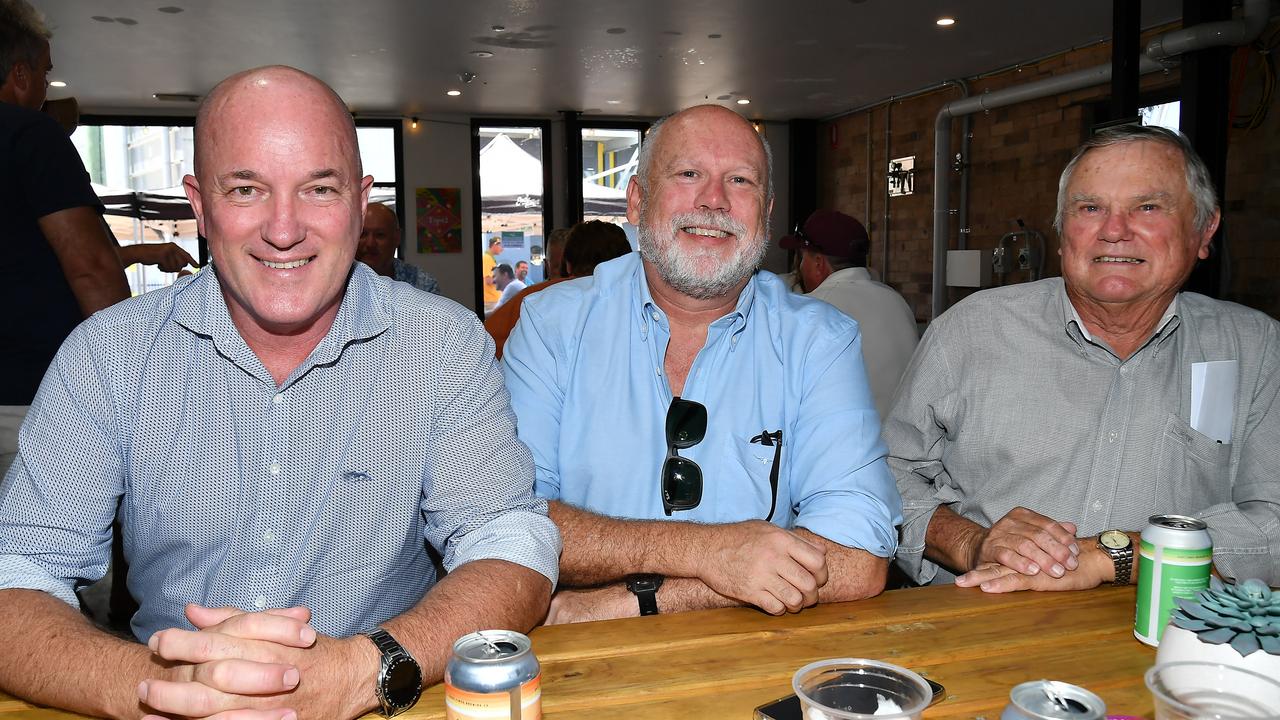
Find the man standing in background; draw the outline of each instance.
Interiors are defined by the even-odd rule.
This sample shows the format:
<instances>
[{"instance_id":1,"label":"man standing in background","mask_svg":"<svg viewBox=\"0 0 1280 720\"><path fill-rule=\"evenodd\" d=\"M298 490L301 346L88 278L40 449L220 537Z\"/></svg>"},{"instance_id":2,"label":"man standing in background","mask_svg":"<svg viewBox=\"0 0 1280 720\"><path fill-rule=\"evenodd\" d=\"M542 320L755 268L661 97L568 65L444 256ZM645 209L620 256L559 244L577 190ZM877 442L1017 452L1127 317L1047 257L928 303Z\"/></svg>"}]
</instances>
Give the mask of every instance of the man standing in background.
<instances>
[{"instance_id":1,"label":"man standing in background","mask_svg":"<svg viewBox=\"0 0 1280 720\"><path fill-rule=\"evenodd\" d=\"M838 211L821 209L814 212L800 228L780 241L780 247L800 252L800 261L797 273L802 287L809 296L825 301L856 320L862 337L862 352L877 410L882 420L887 414L892 397L918 341L914 315L904 299L892 288L873 279L866 266L869 243L867 232L859 221Z\"/></svg>"},{"instance_id":2,"label":"man standing in background","mask_svg":"<svg viewBox=\"0 0 1280 720\"><path fill-rule=\"evenodd\" d=\"M503 250L501 236L495 235L489 239L487 252L482 254L482 267L481 278L483 285L483 304L486 312L490 311L495 308L501 296L501 289L494 285L493 272L497 265L497 256L501 254Z\"/></svg>"},{"instance_id":3,"label":"man standing in background","mask_svg":"<svg viewBox=\"0 0 1280 720\"><path fill-rule=\"evenodd\" d=\"M0 331L0 433L0 473L7 469L17 449L17 432L48 365L64 339L86 316L131 296L120 259L102 221L99 202L77 152L61 126L39 110L46 97L48 74L52 68L50 34L38 12L24 0L0 0L0 216L4 221L4 252L0 256L0 311L8 316Z\"/></svg>"}]
</instances>

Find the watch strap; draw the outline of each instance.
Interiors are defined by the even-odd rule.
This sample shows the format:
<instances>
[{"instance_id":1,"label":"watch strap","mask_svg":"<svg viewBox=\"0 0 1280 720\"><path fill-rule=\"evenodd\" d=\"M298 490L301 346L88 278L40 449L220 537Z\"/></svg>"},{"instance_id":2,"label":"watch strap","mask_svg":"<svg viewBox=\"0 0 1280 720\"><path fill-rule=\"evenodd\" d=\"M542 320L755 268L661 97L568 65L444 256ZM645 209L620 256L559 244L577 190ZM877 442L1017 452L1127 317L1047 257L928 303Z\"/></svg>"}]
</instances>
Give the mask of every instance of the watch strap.
<instances>
[{"instance_id":1,"label":"watch strap","mask_svg":"<svg viewBox=\"0 0 1280 720\"><path fill-rule=\"evenodd\" d=\"M656 598L656 592L661 586L664 578L660 575L647 574L630 577L627 581L626 586L637 598L640 616L656 615L660 613Z\"/></svg>"},{"instance_id":2,"label":"watch strap","mask_svg":"<svg viewBox=\"0 0 1280 720\"><path fill-rule=\"evenodd\" d=\"M414 666L418 666L416 659L388 632L382 628L378 628L368 633L364 633L378 649L381 653L379 678L374 690L380 705L380 713L388 718L401 714L416 704L421 694L421 685L407 702L402 703L393 701L388 695L387 686L387 674L389 669L401 663L410 663Z\"/></svg>"}]
</instances>

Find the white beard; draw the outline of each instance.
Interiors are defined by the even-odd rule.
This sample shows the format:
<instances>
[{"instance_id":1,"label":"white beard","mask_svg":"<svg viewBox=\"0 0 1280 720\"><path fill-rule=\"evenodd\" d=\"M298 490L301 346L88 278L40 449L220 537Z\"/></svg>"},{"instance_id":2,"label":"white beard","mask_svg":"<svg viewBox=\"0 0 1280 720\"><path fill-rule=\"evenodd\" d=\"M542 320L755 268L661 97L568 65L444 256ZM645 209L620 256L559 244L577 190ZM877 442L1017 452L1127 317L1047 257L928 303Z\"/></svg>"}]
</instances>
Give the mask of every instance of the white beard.
<instances>
[{"instance_id":1,"label":"white beard","mask_svg":"<svg viewBox=\"0 0 1280 720\"><path fill-rule=\"evenodd\" d=\"M767 249L762 222L760 234L750 237L746 236L746 228L733 218L724 214L708 211L679 214L672 217L667 228L654 227L647 216L646 209L642 204L638 231L640 255L653 265L662 279L680 293L695 299L709 299L723 297L732 291L758 268ZM731 256L726 260L722 259L718 249L710 247L687 249L676 238L681 228L692 226L712 228L729 233L736 239L736 245Z\"/></svg>"}]
</instances>

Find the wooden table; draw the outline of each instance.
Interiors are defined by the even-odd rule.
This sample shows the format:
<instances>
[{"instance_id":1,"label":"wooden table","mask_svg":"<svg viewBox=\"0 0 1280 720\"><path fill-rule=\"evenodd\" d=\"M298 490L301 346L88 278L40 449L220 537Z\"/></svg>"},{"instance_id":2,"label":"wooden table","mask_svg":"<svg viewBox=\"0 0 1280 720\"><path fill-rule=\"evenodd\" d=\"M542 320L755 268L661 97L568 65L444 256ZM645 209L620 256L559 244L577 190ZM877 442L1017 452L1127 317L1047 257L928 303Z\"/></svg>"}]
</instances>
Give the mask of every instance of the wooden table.
<instances>
[{"instance_id":1,"label":"wooden table","mask_svg":"<svg viewBox=\"0 0 1280 720\"><path fill-rule=\"evenodd\" d=\"M541 628L531 634L542 667L543 711L548 720L751 718L754 707L791 692L790 681L793 671L813 660L832 657L866 657L910 667L946 686L947 699L925 712L927 720L982 717L997 720L1014 684L1045 677L1080 685L1102 696L1111 714L1152 716L1152 703L1141 676L1154 663L1154 650L1132 638L1135 589L1106 587L1084 592L986 595L977 590L941 586L889 592L871 600L821 606L776 619L748 609L728 609ZM443 688L439 685L427 690L416 708L400 717L413 720L444 718ZM0 694L0 718L72 718L69 714L36 709Z\"/></svg>"}]
</instances>

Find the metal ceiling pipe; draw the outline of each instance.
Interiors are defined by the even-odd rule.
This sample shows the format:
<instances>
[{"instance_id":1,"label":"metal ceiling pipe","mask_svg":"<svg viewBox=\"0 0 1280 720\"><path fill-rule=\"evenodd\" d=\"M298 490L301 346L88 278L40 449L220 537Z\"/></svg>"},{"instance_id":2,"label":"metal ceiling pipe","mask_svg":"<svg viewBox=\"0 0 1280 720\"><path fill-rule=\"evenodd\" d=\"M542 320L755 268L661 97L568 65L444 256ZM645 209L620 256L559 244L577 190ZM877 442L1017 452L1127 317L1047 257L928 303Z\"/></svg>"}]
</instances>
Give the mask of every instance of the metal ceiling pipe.
<instances>
[{"instance_id":1,"label":"metal ceiling pipe","mask_svg":"<svg viewBox=\"0 0 1280 720\"><path fill-rule=\"evenodd\" d=\"M1112 68L1109 63L1082 70L950 102L942 107L935 121L933 250L932 319L945 311L946 253L950 246L949 219L949 159L951 152L951 122L953 118L1106 83L1110 81ZM1238 45L1252 42L1264 28L1269 17L1269 0L1245 0L1242 16L1234 20L1208 23L1165 33L1152 39L1139 62L1139 73L1145 74L1165 68L1158 60L1191 51L1224 45Z\"/></svg>"}]
</instances>

